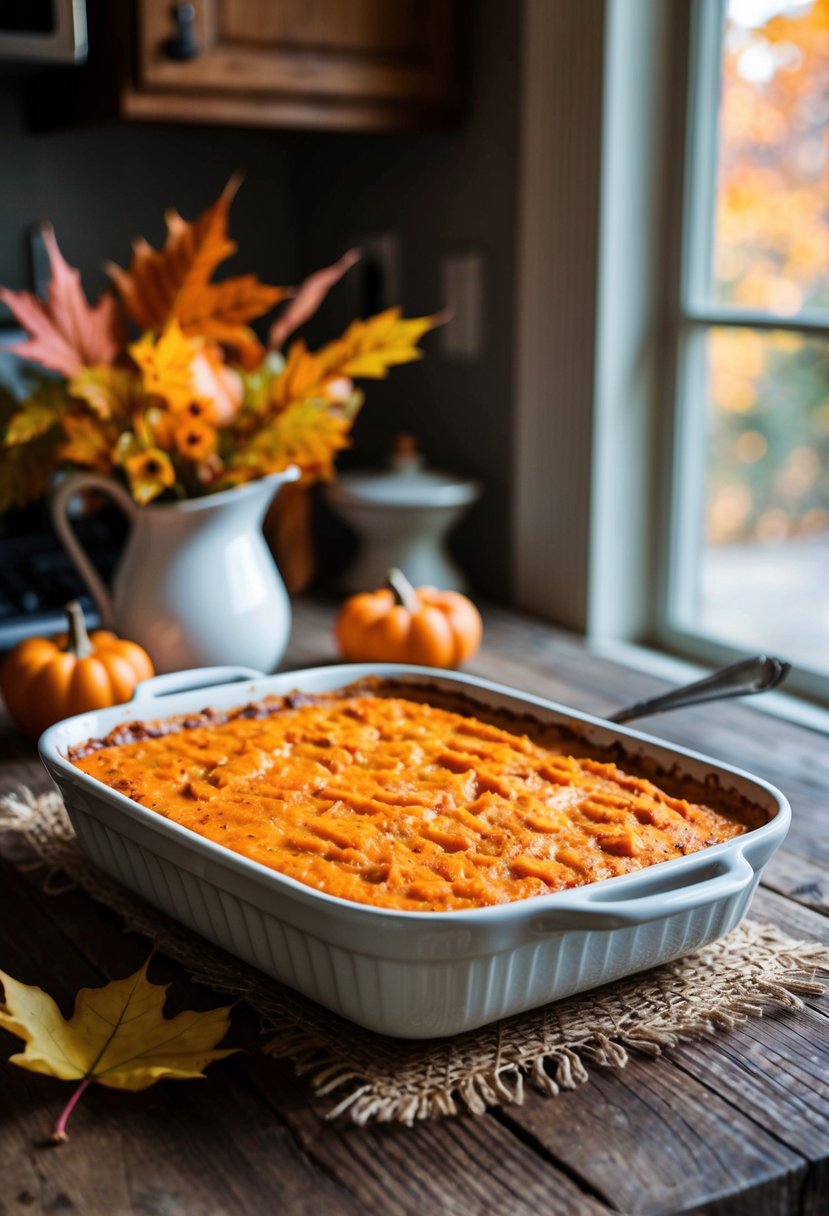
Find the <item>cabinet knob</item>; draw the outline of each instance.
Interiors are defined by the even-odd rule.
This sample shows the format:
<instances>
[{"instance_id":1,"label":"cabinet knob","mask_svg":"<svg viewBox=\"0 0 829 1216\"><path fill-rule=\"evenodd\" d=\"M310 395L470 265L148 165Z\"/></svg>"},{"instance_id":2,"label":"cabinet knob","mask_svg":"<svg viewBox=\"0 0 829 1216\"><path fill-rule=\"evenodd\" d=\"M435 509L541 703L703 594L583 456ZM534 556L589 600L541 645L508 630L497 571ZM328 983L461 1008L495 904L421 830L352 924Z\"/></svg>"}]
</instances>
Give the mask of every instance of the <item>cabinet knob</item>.
<instances>
[{"instance_id":1,"label":"cabinet knob","mask_svg":"<svg viewBox=\"0 0 829 1216\"><path fill-rule=\"evenodd\" d=\"M171 6L171 14L176 24L176 33L166 40L164 47L165 53L168 58L173 60L184 61L196 58L199 53L199 46L196 37L195 29L196 9L194 3L179 3Z\"/></svg>"}]
</instances>

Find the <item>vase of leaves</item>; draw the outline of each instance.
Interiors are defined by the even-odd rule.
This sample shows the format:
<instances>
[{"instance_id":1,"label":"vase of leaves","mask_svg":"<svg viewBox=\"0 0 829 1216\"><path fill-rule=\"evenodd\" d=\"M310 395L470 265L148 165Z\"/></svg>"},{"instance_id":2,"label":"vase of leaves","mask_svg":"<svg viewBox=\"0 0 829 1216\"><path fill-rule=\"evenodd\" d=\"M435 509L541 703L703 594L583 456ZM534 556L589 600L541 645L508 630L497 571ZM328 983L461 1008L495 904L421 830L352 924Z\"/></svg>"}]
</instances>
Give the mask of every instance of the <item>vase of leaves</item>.
<instances>
[{"instance_id":1,"label":"vase of leaves","mask_svg":"<svg viewBox=\"0 0 829 1216\"><path fill-rule=\"evenodd\" d=\"M53 497L52 508L57 531L101 610L102 624L148 649L158 673L203 666L240 665L262 671L273 671L281 658L289 639L291 616L288 594L261 531L264 515L278 487L301 477L297 465L221 493L140 508L118 482L95 474L76 473L62 481ZM106 588L73 533L67 512L68 503L77 493L97 490L113 498L130 519L130 534L110 590Z\"/></svg>"},{"instance_id":2,"label":"vase of leaves","mask_svg":"<svg viewBox=\"0 0 829 1216\"><path fill-rule=\"evenodd\" d=\"M418 340L440 317L405 319L396 308L351 324L340 338L313 352L295 335L358 256L353 250L294 289L266 285L251 273L213 282L214 270L237 248L228 235L228 211L240 181L232 177L216 203L192 223L169 211L166 242L160 250L139 239L129 269L108 265L113 284L93 306L86 301L77 271L66 265L50 227L43 231L52 274L45 299L0 287L0 295L29 337L12 350L33 365L28 394L21 400L0 396L0 512L51 492L57 529L110 625L147 648L159 672L203 664L235 662L270 671L278 663L288 636L290 612L286 591L261 536L261 520L278 487L290 481L303 488L334 475L334 457L343 449L364 397L358 380L386 377L389 367L419 358ZM129 514L132 531L110 595L74 538L65 509L71 496L90 488L107 493ZM279 308L263 343L248 323Z\"/></svg>"}]
</instances>

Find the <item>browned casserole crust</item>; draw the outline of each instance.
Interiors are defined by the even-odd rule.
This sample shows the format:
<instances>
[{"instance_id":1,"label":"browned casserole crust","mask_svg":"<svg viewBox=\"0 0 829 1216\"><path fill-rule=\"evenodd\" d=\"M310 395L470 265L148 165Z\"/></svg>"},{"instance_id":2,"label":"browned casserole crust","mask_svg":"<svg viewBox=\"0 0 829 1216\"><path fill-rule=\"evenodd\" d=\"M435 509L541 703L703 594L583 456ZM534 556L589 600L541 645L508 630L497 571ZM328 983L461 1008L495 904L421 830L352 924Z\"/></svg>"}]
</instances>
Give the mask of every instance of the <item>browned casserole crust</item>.
<instances>
[{"instance_id":1,"label":"browned casserole crust","mask_svg":"<svg viewBox=\"0 0 829 1216\"><path fill-rule=\"evenodd\" d=\"M731 793L630 764L618 747L604 753L585 747L575 734L478 704L462 694L398 682L366 681L339 692L314 696L298 693L228 710L122 725L105 738L76 746L69 755L76 766L144 806L197 833L314 888L350 900L388 908L426 911L459 909L502 903L582 885L649 866L729 839L764 821L762 812Z\"/></svg>"}]
</instances>

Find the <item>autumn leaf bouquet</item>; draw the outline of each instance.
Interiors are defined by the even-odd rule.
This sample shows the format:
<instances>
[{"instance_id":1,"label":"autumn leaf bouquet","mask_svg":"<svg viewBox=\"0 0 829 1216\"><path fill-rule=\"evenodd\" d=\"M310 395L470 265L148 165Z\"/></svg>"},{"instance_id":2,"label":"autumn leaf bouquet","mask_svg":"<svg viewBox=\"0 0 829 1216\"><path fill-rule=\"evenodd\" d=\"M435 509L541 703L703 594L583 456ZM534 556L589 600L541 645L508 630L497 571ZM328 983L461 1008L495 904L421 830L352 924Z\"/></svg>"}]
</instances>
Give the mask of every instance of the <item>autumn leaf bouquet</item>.
<instances>
[{"instance_id":1,"label":"autumn leaf bouquet","mask_svg":"<svg viewBox=\"0 0 829 1216\"><path fill-rule=\"evenodd\" d=\"M306 484L332 475L335 456L344 447L364 397L355 380L386 377L389 368L421 357L416 343L438 318L404 319L396 307L366 320L355 320L341 337L314 352L292 334L314 314L327 293L358 258L353 251L293 289L264 284L252 273L213 282L214 271L237 247L228 234L228 211L240 181L233 177L215 204L191 223L172 210L166 215L167 238L160 250L138 239L128 270L108 264L112 285L93 306L85 298L79 275L62 257L51 227L43 232L52 275L44 301L30 293L0 289L0 297L29 336L12 350L38 367L25 400L0 395L0 512L42 495L57 470L84 468L123 479L137 504L185 499L221 491L298 464ZM280 307L263 344L249 323Z\"/></svg>"}]
</instances>

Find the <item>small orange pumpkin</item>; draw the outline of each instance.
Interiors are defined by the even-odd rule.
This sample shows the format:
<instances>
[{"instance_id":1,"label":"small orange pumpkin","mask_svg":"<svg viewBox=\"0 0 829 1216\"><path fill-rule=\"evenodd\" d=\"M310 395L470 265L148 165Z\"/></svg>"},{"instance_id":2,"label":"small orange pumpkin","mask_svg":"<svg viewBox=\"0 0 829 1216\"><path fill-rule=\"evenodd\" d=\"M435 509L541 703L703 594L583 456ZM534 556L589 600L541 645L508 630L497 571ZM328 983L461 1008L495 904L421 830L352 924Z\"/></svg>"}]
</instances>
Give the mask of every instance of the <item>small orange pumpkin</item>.
<instances>
[{"instance_id":1,"label":"small orange pumpkin","mask_svg":"<svg viewBox=\"0 0 829 1216\"><path fill-rule=\"evenodd\" d=\"M481 642L483 626L478 610L466 596L454 591L442 591L426 586L415 589L400 570L392 569L387 576L389 587L374 592L357 594L344 603L335 622L335 634L342 656L350 661L401 662L444 668L457 666L475 653Z\"/></svg>"},{"instance_id":2,"label":"small orange pumpkin","mask_svg":"<svg viewBox=\"0 0 829 1216\"><path fill-rule=\"evenodd\" d=\"M34 637L20 642L8 655L0 671L0 689L10 714L25 732L36 736L55 722L77 713L122 703L130 698L137 683L154 675L151 659L139 645L102 630L88 635L80 603L73 601L66 606L70 632L53 639Z\"/></svg>"}]
</instances>

